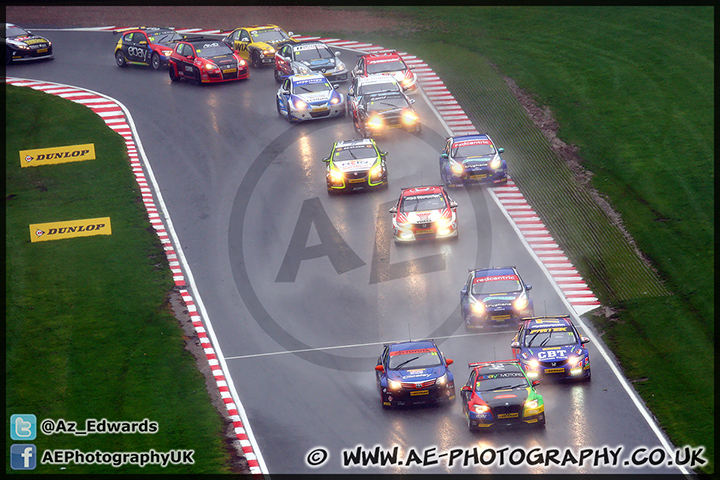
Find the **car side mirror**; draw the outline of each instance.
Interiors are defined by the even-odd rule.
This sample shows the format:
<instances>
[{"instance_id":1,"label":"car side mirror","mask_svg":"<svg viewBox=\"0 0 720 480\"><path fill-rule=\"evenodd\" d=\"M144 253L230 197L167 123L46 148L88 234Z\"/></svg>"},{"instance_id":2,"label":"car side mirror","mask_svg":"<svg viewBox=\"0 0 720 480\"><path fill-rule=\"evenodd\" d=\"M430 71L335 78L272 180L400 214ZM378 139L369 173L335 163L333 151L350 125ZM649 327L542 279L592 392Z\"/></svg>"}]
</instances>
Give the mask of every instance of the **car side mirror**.
<instances>
[{"instance_id":1,"label":"car side mirror","mask_svg":"<svg viewBox=\"0 0 720 480\"><path fill-rule=\"evenodd\" d=\"M472 388L468 385L464 385L461 389L461 391L466 392L471 392L472 390Z\"/></svg>"},{"instance_id":2,"label":"car side mirror","mask_svg":"<svg viewBox=\"0 0 720 480\"><path fill-rule=\"evenodd\" d=\"M338 89L340 85L338 84L333 84L333 88L336 89Z\"/></svg>"},{"instance_id":3,"label":"car side mirror","mask_svg":"<svg viewBox=\"0 0 720 480\"><path fill-rule=\"evenodd\" d=\"M582 336L581 339L581 344L585 344L590 342L590 339L587 337Z\"/></svg>"},{"instance_id":4,"label":"car side mirror","mask_svg":"<svg viewBox=\"0 0 720 480\"><path fill-rule=\"evenodd\" d=\"M415 65L410 65L407 67L411 70L415 69Z\"/></svg>"},{"instance_id":5,"label":"car side mirror","mask_svg":"<svg viewBox=\"0 0 720 480\"><path fill-rule=\"evenodd\" d=\"M449 158L448 153L444 152L440 154L440 158L445 159Z\"/></svg>"},{"instance_id":6,"label":"car side mirror","mask_svg":"<svg viewBox=\"0 0 720 480\"><path fill-rule=\"evenodd\" d=\"M540 383L540 381L538 380L533 380L532 382L532 386L534 387L539 385Z\"/></svg>"},{"instance_id":7,"label":"car side mirror","mask_svg":"<svg viewBox=\"0 0 720 480\"><path fill-rule=\"evenodd\" d=\"M457 202L452 201L451 203L450 201L450 208L457 208L458 206Z\"/></svg>"},{"instance_id":8,"label":"car side mirror","mask_svg":"<svg viewBox=\"0 0 720 480\"><path fill-rule=\"evenodd\" d=\"M383 365L376 365L375 370L379 372L384 372L384 368Z\"/></svg>"},{"instance_id":9,"label":"car side mirror","mask_svg":"<svg viewBox=\"0 0 720 480\"><path fill-rule=\"evenodd\" d=\"M415 99L413 98L409 98L408 101L409 99L409 104L413 104L415 103Z\"/></svg>"},{"instance_id":10,"label":"car side mirror","mask_svg":"<svg viewBox=\"0 0 720 480\"><path fill-rule=\"evenodd\" d=\"M335 51L334 53L336 57L339 57L341 53L340 51Z\"/></svg>"},{"instance_id":11,"label":"car side mirror","mask_svg":"<svg viewBox=\"0 0 720 480\"><path fill-rule=\"evenodd\" d=\"M187 55L185 58L189 60L192 60L193 59L193 55Z\"/></svg>"},{"instance_id":12,"label":"car side mirror","mask_svg":"<svg viewBox=\"0 0 720 480\"><path fill-rule=\"evenodd\" d=\"M291 37L295 34L291 31L286 33L288 33L288 37L289 36Z\"/></svg>"},{"instance_id":13,"label":"car side mirror","mask_svg":"<svg viewBox=\"0 0 720 480\"><path fill-rule=\"evenodd\" d=\"M511 348L520 348L520 343L516 341L514 341L510 343Z\"/></svg>"},{"instance_id":14,"label":"car side mirror","mask_svg":"<svg viewBox=\"0 0 720 480\"><path fill-rule=\"evenodd\" d=\"M449 366L453 364L455 362L451 359L446 359L446 365Z\"/></svg>"},{"instance_id":15,"label":"car side mirror","mask_svg":"<svg viewBox=\"0 0 720 480\"><path fill-rule=\"evenodd\" d=\"M468 290L465 288L463 288L460 293L464 296L468 294Z\"/></svg>"},{"instance_id":16,"label":"car side mirror","mask_svg":"<svg viewBox=\"0 0 720 480\"><path fill-rule=\"evenodd\" d=\"M532 289L532 285L530 284L526 284L525 287L527 291L533 290Z\"/></svg>"},{"instance_id":17,"label":"car side mirror","mask_svg":"<svg viewBox=\"0 0 720 480\"><path fill-rule=\"evenodd\" d=\"M329 162L330 158L329 156L327 157L325 157L321 160L324 162Z\"/></svg>"},{"instance_id":18,"label":"car side mirror","mask_svg":"<svg viewBox=\"0 0 720 480\"><path fill-rule=\"evenodd\" d=\"M393 207L389 209L389 213L393 214L397 213L397 206L393 206Z\"/></svg>"},{"instance_id":19,"label":"car side mirror","mask_svg":"<svg viewBox=\"0 0 720 480\"><path fill-rule=\"evenodd\" d=\"M499 148L497 149L498 153L502 153L504 152L504 148Z\"/></svg>"},{"instance_id":20,"label":"car side mirror","mask_svg":"<svg viewBox=\"0 0 720 480\"><path fill-rule=\"evenodd\" d=\"M381 156L385 156L389 153L386 151L382 152L380 152L380 153Z\"/></svg>"}]
</instances>

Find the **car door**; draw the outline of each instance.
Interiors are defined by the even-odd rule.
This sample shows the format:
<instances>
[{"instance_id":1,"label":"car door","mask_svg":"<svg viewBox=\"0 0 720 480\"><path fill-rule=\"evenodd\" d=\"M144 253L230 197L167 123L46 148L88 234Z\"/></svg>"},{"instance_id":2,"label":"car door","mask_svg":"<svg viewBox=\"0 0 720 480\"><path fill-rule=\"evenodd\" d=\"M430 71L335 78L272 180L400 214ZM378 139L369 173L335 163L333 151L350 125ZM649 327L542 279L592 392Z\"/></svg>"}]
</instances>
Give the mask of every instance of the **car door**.
<instances>
[{"instance_id":1,"label":"car door","mask_svg":"<svg viewBox=\"0 0 720 480\"><path fill-rule=\"evenodd\" d=\"M286 113L288 116L290 112L290 95L292 83L289 78L285 78L282 83L279 94L278 100L280 105L280 109Z\"/></svg>"},{"instance_id":2,"label":"car door","mask_svg":"<svg viewBox=\"0 0 720 480\"><path fill-rule=\"evenodd\" d=\"M292 47L289 45L284 45L276 54L276 68L280 73L282 75L288 75L292 74L291 66L290 66L292 55Z\"/></svg>"},{"instance_id":3,"label":"car door","mask_svg":"<svg viewBox=\"0 0 720 480\"><path fill-rule=\"evenodd\" d=\"M249 61L249 44L252 43L251 37L248 31L244 29L238 30L238 37L235 43L235 49L242 58Z\"/></svg>"},{"instance_id":4,"label":"car door","mask_svg":"<svg viewBox=\"0 0 720 480\"><path fill-rule=\"evenodd\" d=\"M178 71L180 75L189 78L195 78L195 70L193 64L195 57L194 47L187 43L178 44L178 48L177 50L179 54L178 65Z\"/></svg>"},{"instance_id":5,"label":"car door","mask_svg":"<svg viewBox=\"0 0 720 480\"><path fill-rule=\"evenodd\" d=\"M473 369L470 374L469 378L464 386L461 390L461 396L463 404L463 411L467 411L467 405L471 399L474 388L475 381L477 374L475 369Z\"/></svg>"},{"instance_id":6,"label":"car door","mask_svg":"<svg viewBox=\"0 0 720 480\"><path fill-rule=\"evenodd\" d=\"M387 375L388 363L388 355L389 347L385 347L382 353L378 359L377 365L381 365L385 368L383 372L378 372L376 369L376 382L379 389L381 388L381 380L383 376Z\"/></svg>"},{"instance_id":7,"label":"car door","mask_svg":"<svg viewBox=\"0 0 720 480\"><path fill-rule=\"evenodd\" d=\"M363 74L365 67L365 60L364 58L360 58L356 63L356 64L354 68L351 72L352 77L355 78L359 76L363 76Z\"/></svg>"},{"instance_id":8,"label":"car door","mask_svg":"<svg viewBox=\"0 0 720 480\"><path fill-rule=\"evenodd\" d=\"M469 275L465 285L464 286L461 291L460 296L461 313L464 320L468 314L470 309L469 302L469 295L471 294L472 284L474 278L474 274L472 271Z\"/></svg>"},{"instance_id":9,"label":"car door","mask_svg":"<svg viewBox=\"0 0 720 480\"><path fill-rule=\"evenodd\" d=\"M137 31L133 33L128 46L128 52L130 61L138 62L148 64L150 60L150 50L148 40L144 32Z\"/></svg>"}]
</instances>

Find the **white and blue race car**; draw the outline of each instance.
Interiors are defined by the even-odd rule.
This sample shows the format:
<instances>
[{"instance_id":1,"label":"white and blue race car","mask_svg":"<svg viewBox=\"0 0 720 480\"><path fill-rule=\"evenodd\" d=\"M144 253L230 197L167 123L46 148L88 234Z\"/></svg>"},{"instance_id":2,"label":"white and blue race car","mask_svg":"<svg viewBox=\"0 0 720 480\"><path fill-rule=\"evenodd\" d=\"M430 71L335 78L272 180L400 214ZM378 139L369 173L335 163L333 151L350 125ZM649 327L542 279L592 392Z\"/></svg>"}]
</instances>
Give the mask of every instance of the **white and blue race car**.
<instances>
[{"instance_id":1,"label":"white and blue race car","mask_svg":"<svg viewBox=\"0 0 720 480\"><path fill-rule=\"evenodd\" d=\"M337 91L337 87L332 85L325 76L318 74L294 75L284 79L277 93L276 100L276 105L279 116L286 118L290 122L294 122L340 116L345 116L346 112L345 97Z\"/></svg>"}]
</instances>

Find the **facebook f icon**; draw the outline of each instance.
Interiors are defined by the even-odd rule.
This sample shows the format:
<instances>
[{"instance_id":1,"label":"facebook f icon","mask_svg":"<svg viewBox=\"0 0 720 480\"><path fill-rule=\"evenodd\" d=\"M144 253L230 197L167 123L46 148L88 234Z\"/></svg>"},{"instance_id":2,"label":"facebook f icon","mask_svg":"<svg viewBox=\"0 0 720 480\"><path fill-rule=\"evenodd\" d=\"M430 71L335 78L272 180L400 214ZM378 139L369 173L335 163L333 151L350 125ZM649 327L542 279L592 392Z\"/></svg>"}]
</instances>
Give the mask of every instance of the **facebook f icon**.
<instances>
[{"instance_id":1,"label":"facebook f icon","mask_svg":"<svg viewBox=\"0 0 720 480\"><path fill-rule=\"evenodd\" d=\"M11 446L11 468L15 470L32 470L36 468L36 449L35 445L29 444L15 444Z\"/></svg>"},{"instance_id":2,"label":"facebook f icon","mask_svg":"<svg viewBox=\"0 0 720 480\"><path fill-rule=\"evenodd\" d=\"M33 414L17 414L11 415L10 424L10 435L12 440L24 440L26 441L35 439L37 434L36 427L36 416Z\"/></svg>"}]
</instances>

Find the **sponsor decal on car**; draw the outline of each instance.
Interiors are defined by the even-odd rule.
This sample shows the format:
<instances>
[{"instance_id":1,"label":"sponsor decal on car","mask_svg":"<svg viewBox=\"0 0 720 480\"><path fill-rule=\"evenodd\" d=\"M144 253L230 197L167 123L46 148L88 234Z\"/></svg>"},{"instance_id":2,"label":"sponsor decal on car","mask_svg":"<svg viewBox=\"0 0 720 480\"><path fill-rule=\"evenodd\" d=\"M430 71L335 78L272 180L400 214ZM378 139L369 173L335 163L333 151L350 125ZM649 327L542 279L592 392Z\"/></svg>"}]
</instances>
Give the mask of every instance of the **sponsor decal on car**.
<instances>
[{"instance_id":1,"label":"sponsor decal on car","mask_svg":"<svg viewBox=\"0 0 720 480\"><path fill-rule=\"evenodd\" d=\"M496 276L478 277L474 278L473 283L482 283L490 281L497 281L512 280L519 281L518 277L515 275L498 275Z\"/></svg>"},{"instance_id":2,"label":"sponsor decal on car","mask_svg":"<svg viewBox=\"0 0 720 480\"><path fill-rule=\"evenodd\" d=\"M100 235L112 235L111 222L109 217L104 217L100 218L86 219L68 221L33 224L29 224L30 235L32 243L53 240Z\"/></svg>"},{"instance_id":3,"label":"sponsor decal on car","mask_svg":"<svg viewBox=\"0 0 720 480\"><path fill-rule=\"evenodd\" d=\"M42 165L56 164L80 161L91 160L95 159L95 153L94 144L77 145L26 150L19 151L21 167L32 167Z\"/></svg>"}]
</instances>

